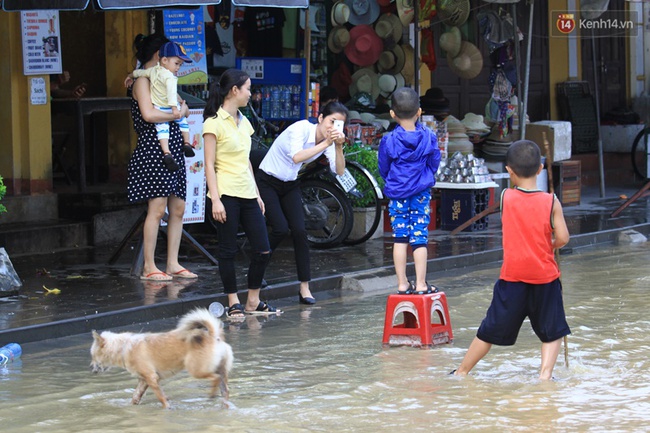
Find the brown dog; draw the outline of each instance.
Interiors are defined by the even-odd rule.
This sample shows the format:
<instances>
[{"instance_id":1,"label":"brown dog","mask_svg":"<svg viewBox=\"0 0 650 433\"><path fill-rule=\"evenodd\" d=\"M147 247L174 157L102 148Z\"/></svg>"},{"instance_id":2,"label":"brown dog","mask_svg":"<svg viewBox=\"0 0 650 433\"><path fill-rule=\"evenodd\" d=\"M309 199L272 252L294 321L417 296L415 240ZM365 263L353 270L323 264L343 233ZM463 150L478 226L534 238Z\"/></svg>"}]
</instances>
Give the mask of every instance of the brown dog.
<instances>
[{"instance_id":1,"label":"brown dog","mask_svg":"<svg viewBox=\"0 0 650 433\"><path fill-rule=\"evenodd\" d=\"M103 371L113 366L124 368L140 380L133 394L132 403L138 404L148 387L152 388L165 409L170 405L160 385L161 380L172 376L182 370L187 370L190 375L196 378L203 378L212 380L211 397L215 397L218 387L226 402L229 396L228 376L233 360L232 348L224 339L222 323L206 309L195 309L181 318L175 330L162 333L114 333L106 330L100 334L92 332L94 340L90 350L92 359L91 366L94 373Z\"/></svg>"}]
</instances>

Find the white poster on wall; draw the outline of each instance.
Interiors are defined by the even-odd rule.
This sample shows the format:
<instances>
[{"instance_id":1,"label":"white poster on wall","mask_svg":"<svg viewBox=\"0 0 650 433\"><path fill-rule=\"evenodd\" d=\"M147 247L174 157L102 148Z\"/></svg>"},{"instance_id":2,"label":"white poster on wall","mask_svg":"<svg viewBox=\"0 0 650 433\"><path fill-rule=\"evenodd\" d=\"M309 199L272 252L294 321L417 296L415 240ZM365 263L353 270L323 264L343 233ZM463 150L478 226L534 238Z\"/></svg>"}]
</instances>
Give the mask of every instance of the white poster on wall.
<instances>
[{"instance_id":1,"label":"white poster on wall","mask_svg":"<svg viewBox=\"0 0 650 433\"><path fill-rule=\"evenodd\" d=\"M59 12L56 10L37 10L35 11L25 11L21 12L21 28L23 55L24 75L32 75L58 74L62 73L62 63L60 41Z\"/></svg>"}]
</instances>

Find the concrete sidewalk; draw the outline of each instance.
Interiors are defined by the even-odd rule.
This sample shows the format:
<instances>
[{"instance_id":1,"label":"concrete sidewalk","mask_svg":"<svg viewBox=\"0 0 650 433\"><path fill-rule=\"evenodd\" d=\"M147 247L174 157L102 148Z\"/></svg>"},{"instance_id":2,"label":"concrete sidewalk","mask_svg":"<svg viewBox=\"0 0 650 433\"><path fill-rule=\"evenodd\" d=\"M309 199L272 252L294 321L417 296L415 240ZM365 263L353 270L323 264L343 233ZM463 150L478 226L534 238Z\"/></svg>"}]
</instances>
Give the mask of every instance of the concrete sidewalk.
<instances>
[{"instance_id":1,"label":"concrete sidewalk","mask_svg":"<svg viewBox=\"0 0 650 433\"><path fill-rule=\"evenodd\" d=\"M0 347L10 342L26 343L88 332L93 329L104 329L180 315L197 306L207 306L214 300L226 304L217 267L184 242L181 248L181 262L201 277L197 280L175 280L169 283L144 282L129 274L135 252L131 249L122 254L115 265L106 264L115 249L82 249L42 255L10 257L24 284L18 296L0 299ZM318 300L344 295L345 291L388 291L395 283L392 262L392 243L390 237L381 237L357 246L344 246L328 250L312 250L312 291ZM570 253L572 249L597 244L630 240L629 229L647 236L650 231L650 206L644 197L613 218L608 216L625 201L620 196L632 196L637 190L632 188L608 188L606 197L600 198L597 188L582 188L581 205L564 207L567 222L572 238L562 253ZM466 232L452 237L447 231L437 230L430 232L429 257L429 272L456 272L460 269L498 261L502 258L499 214L489 216L489 229L477 232ZM262 298L281 308L297 306L298 286L291 243L286 241L274 254L266 275L269 287L262 291ZM187 227L196 239L214 256L217 248L215 235L198 227ZM240 287L244 289L247 264L245 245L237 262ZM60 294L47 294L43 287L60 289ZM159 252L164 253L164 241L162 237L159 241ZM157 263L164 266L164 256L160 256Z\"/></svg>"}]
</instances>

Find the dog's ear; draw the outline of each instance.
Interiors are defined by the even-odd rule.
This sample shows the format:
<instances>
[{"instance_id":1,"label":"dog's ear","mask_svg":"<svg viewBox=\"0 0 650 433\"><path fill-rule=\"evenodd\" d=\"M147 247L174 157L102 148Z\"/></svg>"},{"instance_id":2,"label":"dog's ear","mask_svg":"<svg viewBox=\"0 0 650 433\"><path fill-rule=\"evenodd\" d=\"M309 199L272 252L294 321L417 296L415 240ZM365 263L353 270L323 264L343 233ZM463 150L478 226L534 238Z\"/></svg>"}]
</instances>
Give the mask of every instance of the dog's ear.
<instances>
[{"instance_id":1,"label":"dog's ear","mask_svg":"<svg viewBox=\"0 0 650 433\"><path fill-rule=\"evenodd\" d=\"M103 337L101 337L101 335L94 330L92 330L92 335L94 340L101 345L103 345L104 341Z\"/></svg>"}]
</instances>

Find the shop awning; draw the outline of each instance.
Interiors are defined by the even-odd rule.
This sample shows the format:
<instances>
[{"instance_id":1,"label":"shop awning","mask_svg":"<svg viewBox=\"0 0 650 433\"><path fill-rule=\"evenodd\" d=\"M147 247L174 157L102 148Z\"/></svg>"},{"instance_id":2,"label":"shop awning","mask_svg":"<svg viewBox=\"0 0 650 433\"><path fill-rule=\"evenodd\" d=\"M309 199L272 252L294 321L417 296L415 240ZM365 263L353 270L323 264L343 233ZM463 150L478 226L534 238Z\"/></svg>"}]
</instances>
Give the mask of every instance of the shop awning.
<instances>
[{"instance_id":1,"label":"shop awning","mask_svg":"<svg viewBox=\"0 0 650 433\"><path fill-rule=\"evenodd\" d=\"M94 0L93 4L96 9L103 10L121 10L136 9L197 7L204 5L212 5L220 3L220 0L206 0L202 1L192 0L178 1L180 0ZM83 10L87 8L92 0L2 0L2 8L6 11L43 10ZM309 0L233 0L232 3L237 6L262 7L303 8L309 8Z\"/></svg>"}]
</instances>

